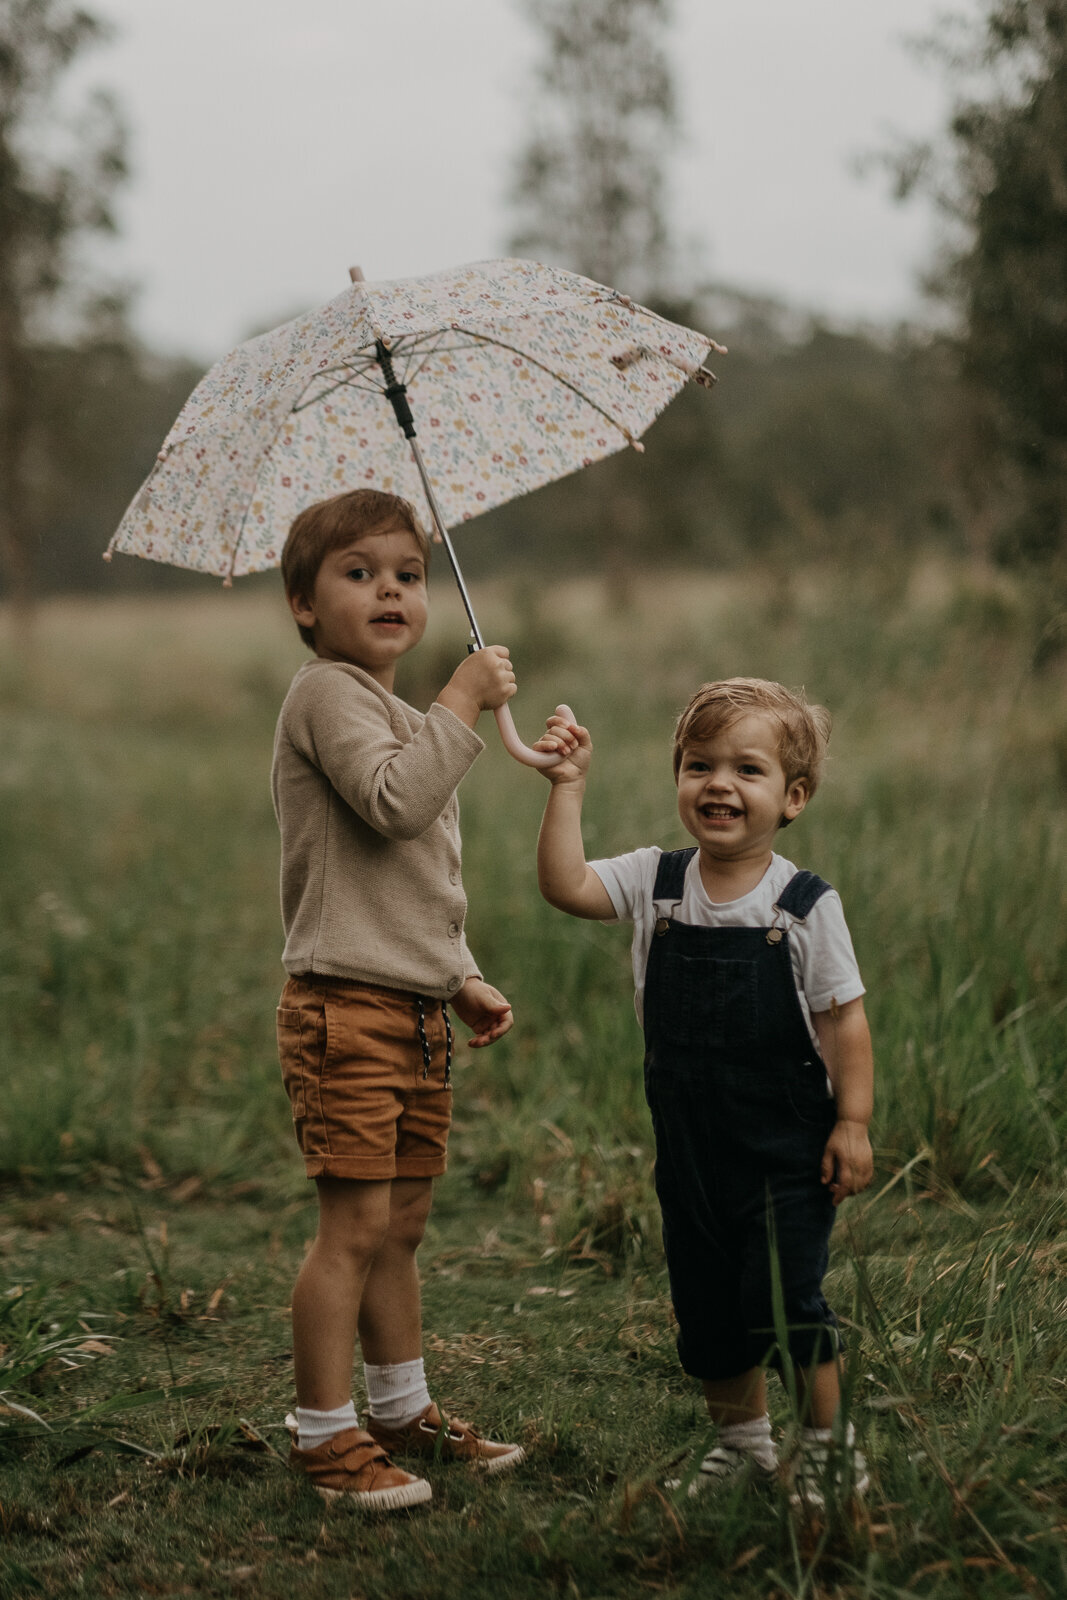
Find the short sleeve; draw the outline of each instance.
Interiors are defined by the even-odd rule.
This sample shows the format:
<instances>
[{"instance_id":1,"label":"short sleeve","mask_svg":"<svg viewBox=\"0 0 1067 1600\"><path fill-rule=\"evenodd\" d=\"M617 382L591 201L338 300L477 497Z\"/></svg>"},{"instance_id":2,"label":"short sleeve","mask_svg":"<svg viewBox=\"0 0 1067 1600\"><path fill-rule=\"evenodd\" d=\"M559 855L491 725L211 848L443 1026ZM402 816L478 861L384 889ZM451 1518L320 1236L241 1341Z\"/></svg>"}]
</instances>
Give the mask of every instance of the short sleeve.
<instances>
[{"instance_id":1,"label":"short sleeve","mask_svg":"<svg viewBox=\"0 0 1067 1600\"><path fill-rule=\"evenodd\" d=\"M865 992L840 898L836 891L830 890L819 899L802 924L790 930L790 941L797 949L799 973L807 1003L812 1013L824 1012L862 996Z\"/></svg>"},{"instance_id":2,"label":"short sleeve","mask_svg":"<svg viewBox=\"0 0 1067 1600\"><path fill-rule=\"evenodd\" d=\"M604 921L640 921L651 903L656 874L661 851L658 847L648 847L619 856L593 861L588 864L601 880L611 900L616 917Z\"/></svg>"}]
</instances>

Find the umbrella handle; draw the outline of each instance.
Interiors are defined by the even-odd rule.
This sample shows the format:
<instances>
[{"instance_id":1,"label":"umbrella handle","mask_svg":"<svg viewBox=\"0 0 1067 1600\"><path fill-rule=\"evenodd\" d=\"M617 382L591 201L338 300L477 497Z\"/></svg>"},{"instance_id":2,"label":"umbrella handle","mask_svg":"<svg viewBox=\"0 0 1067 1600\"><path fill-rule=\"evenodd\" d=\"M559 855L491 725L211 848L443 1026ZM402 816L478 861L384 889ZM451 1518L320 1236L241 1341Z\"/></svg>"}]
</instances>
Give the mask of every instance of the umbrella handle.
<instances>
[{"instance_id":1,"label":"umbrella handle","mask_svg":"<svg viewBox=\"0 0 1067 1600\"><path fill-rule=\"evenodd\" d=\"M503 704L494 711L502 741L509 754L520 763L537 768L546 768L556 765L562 758L559 753L538 752L523 743L517 731L509 705ZM570 708L565 705L558 705L555 713L573 723L576 719Z\"/></svg>"}]
</instances>

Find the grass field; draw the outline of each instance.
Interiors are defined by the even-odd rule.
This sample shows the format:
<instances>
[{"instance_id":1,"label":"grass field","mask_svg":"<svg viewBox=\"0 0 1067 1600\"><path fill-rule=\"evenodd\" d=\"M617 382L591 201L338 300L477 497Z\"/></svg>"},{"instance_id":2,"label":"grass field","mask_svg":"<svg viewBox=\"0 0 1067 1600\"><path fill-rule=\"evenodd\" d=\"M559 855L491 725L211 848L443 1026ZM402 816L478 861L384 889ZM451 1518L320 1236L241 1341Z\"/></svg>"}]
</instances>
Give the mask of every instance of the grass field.
<instances>
[{"instance_id":1,"label":"grass field","mask_svg":"<svg viewBox=\"0 0 1067 1600\"><path fill-rule=\"evenodd\" d=\"M701 678L747 671L803 684L836 715L826 786L781 844L841 889L866 982L879 1070L875 1188L842 1210L829 1293L850 1331L849 1403L872 1464L866 1506L804 1520L777 1494L686 1501L661 1486L706 1440L693 1386L677 1368L659 1239L625 931L569 921L538 901L532 853L545 785L490 744L462 789L470 941L490 978L513 999L517 1027L501 1045L460 1062L452 1153L424 1251L428 1367L443 1402L528 1443L529 1465L500 1485L435 1470L435 1506L382 1524L323 1507L284 1473L282 1416L292 1401L287 1298L314 1221L277 1076L272 1017L280 984L276 841L267 783L274 715L302 649L276 595L259 589L167 603L51 603L41 614L32 661L0 657L0 1050L4 1089L0 1139L0 1595L219 1595L400 1597L735 1595L743 1600L1067 1594L1067 1381L1061 1350L1067 1295L1064 1200L1067 1040L1067 659L1035 638L1026 599L987 574L932 566L892 576L821 571L659 576L625 597L569 580L562 599L488 584L479 595L484 632L511 645L523 687L514 712L528 738L558 699L574 705L597 745L585 830L590 854L685 842L674 812L669 737L673 715ZM442 578L431 631L397 688L425 705L461 653L465 628Z\"/></svg>"}]
</instances>

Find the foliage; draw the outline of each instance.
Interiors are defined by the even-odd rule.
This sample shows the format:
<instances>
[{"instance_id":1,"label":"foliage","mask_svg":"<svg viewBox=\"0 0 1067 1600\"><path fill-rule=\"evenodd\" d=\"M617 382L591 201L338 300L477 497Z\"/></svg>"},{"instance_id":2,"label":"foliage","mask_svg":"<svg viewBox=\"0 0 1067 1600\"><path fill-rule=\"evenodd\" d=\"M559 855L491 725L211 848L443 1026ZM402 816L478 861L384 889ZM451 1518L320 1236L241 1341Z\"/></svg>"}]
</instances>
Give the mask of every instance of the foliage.
<instances>
[{"instance_id":1,"label":"foliage","mask_svg":"<svg viewBox=\"0 0 1067 1600\"><path fill-rule=\"evenodd\" d=\"M671 0L523 0L523 9L542 37L544 53L530 139L519 161L512 191L518 219L512 246L517 253L534 255L641 296L663 285L667 254L665 156L676 126L674 96L664 41Z\"/></svg>"},{"instance_id":2,"label":"foliage","mask_svg":"<svg viewBox=\"0 0 1067 1600\"><path fill-rule=\"evenodd\" d=\"M701 292L689 303L660 302L658 307L670 318L708 329L730 346L728 355L713 361L721 382L711 395L692 386L681 393L646 435L644 455L625 452L464 525L460 553L472 572L542 566L546 553L565 570L612 570L623 593L634 572L652 565L702 563L717 570L733 568L754 554L795 559L880 550L889 561L917 548L964 551L979 542L969 501L946 470L955 439L953 373L942 344L924 331L904 328L893 333L836 327L720 286Z\"/></svg>"},{"instance_id":3,"label":"foliage","mask_svg":"<svg viewBox=\"0 0 1067 1600\"><path fill-rule=\"evenodd\" d=\"M191 575L140 561L103 562L101 556L130 499L151 467L161 441L202 372L196 362L153 355L134 338L123 315L102 308L75 340L40 343L34 350L37 467L32 480L33 525L44 531L34 549L34 570L39 587L46 592L191 590Z\"/></svg>"},{"instance_id":4,"label":"foliage","mask_svg":"<svg viewBox=\"0 0 1067 1600\"><path fill-rule=\"evenodd\" d=\"M902 194L919 184L931 189L953 226L932 287L956 311L959 364L963 390L956 470L977 509L988 508L990 544L1002 560L1057 571L1060 588L1067 579L1067 6L1062 0L986 0L980 20L961 44L943 36L937 49L957 90L943 150L907 150L896 165Z\"/></svg>"},{"instance_id":5,"label":"foliage","mask_svg":"<svg viewBox=\"0 0 1067 1600\"><path fill-rule=\"evenodd\" d=\"M49 320L60 306L70 320L78 320L76 247L85 235L113 229L112 193L125 174L123 139L112 102L101 93L90 97L70 126L64 127L61 88L66 69L105 32L96 18L65 0L2 0L0 7L0 556L8 589L22 607L28 603L33 587L32 545L42 528L34 521L33 468L39 422L35 347L49 330ZM57 152L60 131L66 132L66 153Z\"/></svg>"}]
</instances>

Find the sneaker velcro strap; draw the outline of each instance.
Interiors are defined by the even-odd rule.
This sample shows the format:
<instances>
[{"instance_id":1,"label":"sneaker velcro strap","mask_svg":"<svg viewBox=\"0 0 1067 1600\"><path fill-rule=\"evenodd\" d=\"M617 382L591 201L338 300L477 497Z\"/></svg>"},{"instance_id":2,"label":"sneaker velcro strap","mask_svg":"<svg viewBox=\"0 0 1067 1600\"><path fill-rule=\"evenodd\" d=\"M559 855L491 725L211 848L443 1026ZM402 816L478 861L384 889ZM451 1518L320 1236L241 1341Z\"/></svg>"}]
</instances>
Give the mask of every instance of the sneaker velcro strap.
<instances>
[{"instance_id":1,"label":"sneaker velcro strap","mask_svg":"<svg viewBox=\"0 0 1067 1600\"><path fill-rule=\"evenodd\" d=\"M744 1453L732 1447L716 1446L701 1462L699 1471L705 1475L718 1477L731 1474L744 1464L746 1457Z\"/></svg>"},{"instance_id":2,"label":"sneaker velcro strap","mask_svg":"<svg viewBox=\"0 0 1067 1600\"><path fill-rule=\"evenodd\" d=\"M423 1427L428 1431L435 1433L445 1433L449 1439L455 1442L466 1440L478 1440L483 1437L476 1427L461 1420L453 1417L434 1428L424 1423Z\"/></svg>"},{"instance_id":3,"label":"sneaker velcro strap","mask_svg":"<svg viewBox=\"0 0 1067 1600\"><path fill-rule=\"evenodd\" d=\"M335 1437L329 1444L327 1454L347 1471L356 1474L372 1461L389 1459L386 1450L361 1430L350 1430Z\"/></svg>"}]
</instances>

